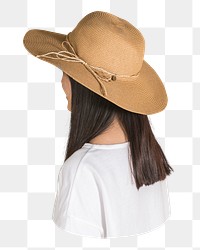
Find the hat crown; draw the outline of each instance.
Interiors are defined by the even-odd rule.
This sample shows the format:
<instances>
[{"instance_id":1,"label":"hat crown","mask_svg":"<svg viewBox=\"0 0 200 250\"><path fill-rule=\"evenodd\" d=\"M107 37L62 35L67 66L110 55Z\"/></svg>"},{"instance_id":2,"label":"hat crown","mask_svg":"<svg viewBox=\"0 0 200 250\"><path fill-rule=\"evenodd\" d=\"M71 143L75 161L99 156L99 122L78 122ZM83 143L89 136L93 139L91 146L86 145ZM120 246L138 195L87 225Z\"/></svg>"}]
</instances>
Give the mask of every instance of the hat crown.
<instances>
[{"instance_id":1,"label":"hat crown","mask_svg":"<svg viewBox=\"0 0 200 250\"><path fill-rule=\"evenodd\" d=\"M127 21L112 14L106 12L100 11L96 11L88 14L81 20L71 32L67 35L66 40L69 40L72 45L78 56L89 64L94 66L101 67L111 72L118 74L132 75L138 73L142 66L144 55L145 45L145 41L140 31Z\"/></svg>"}]
</instances>

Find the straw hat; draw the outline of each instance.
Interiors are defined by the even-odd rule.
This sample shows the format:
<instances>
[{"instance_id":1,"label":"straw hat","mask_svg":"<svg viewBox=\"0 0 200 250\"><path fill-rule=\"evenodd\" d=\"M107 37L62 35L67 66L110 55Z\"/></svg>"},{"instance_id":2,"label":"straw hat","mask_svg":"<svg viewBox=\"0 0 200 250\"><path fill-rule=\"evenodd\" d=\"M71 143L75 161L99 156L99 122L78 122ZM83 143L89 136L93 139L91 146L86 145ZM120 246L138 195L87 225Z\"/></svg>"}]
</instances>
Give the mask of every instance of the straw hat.
<instances>
[{"instance_id":1,"label":"straw hat","mask_svg":"<svg viewBox=\"0 0 200 250\"><path fill-rule=\"evenodd\" d=\"M145 42L144 38L140 31L129 22L110 13L101 11L94 11L82 18L73 30L67 34L63 34L39 29L32 29L26 32L23 39L24 46L33 56L52 64L60 69L84 86L102 97L124 109L129 111L147 115L157 113L161 111L166 107L168 100L165 88L160 78L153 68L144 60Z\"/></svg>"}]
</instances>

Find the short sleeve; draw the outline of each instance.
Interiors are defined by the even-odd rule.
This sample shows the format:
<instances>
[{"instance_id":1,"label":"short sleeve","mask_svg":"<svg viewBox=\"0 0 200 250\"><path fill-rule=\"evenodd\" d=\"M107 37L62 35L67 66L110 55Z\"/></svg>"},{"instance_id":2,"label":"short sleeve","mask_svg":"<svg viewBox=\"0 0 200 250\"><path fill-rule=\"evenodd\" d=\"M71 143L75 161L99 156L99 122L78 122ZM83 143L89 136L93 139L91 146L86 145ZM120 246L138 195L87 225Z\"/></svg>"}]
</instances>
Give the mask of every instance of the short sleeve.
<instances>
[{"instance_id":1,"label":"short sleeve","mask_svg":"<svg viewBox=\"0 0 200 250\"><path fill-rule=\"evenodd\" d=\"M72 215L67 214L64 216L60 215L59 218L60 219L53 217L52 218L53 220L56 225L57 226L61 229L67 232L81 236L91 237L95 237L102 238L102 234L101 231L102 231L98 226L94 225L87 221L85 221Z\"/></svg>"},{"instance_id":2,"label":"short sleeve","mask_svg":"<svg viewBox=\"0 0 200 250\"><path fill-rule=\"evenodd\" d=\"M54 205L53 213L52 218L55 224L60 228L70 233L76 234L84 236L101 237L103 236L103 230L101 224L101 202L99 192L99 184L95 175L94 171L89 167L87 163L82 161L77 165L65 164L61 169L58 176L58 181L56 199Z\"/></svg>"}]
</instances>

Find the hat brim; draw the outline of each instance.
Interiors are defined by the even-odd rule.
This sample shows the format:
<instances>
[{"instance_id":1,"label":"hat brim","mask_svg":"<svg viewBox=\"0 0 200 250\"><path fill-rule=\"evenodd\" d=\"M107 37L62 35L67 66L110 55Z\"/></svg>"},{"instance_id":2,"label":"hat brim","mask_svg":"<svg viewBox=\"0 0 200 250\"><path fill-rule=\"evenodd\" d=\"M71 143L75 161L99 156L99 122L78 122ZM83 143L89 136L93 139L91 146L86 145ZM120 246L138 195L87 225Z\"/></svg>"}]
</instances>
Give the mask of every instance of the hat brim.
<instances>
[{"instance_id":1,"label":"hat brim","mask_svg":"<svg viewBox=\"0 0 200 250\"><path fill-rule=\"evenodd\" d=\"M100 87L98 82L91 72L81 63L70 61L64 61L60 59L55 60L55 59L40 57L38 58L52 64L57 67L87 88L120 107L131 112L147 115L157 113L165 109L168 99L166 91L162 81L154 69L144 60L140 72L140 74L131 81L122 81L118 80L109 82L103 81L108 94L107 96L103 96L100 90ZM58 52L63 50L62 43L66 38L66 34L63 34L45 30L37 29L30 29L24 36L23 43L28 52L35 56L53 51Z\"/></svg>"}]
</instances>

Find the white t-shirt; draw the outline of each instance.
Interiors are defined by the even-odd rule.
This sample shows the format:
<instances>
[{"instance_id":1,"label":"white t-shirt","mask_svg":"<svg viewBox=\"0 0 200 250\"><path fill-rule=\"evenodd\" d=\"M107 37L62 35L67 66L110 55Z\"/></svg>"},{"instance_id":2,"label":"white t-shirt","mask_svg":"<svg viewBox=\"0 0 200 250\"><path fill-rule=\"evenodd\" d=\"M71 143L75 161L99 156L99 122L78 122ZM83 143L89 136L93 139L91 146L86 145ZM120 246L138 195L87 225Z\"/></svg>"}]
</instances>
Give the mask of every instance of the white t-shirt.
<instances>
[{"instance_id":1,"label":"white t-shirt","mask_svg":"<svg viewBox=\"0 0 200 250\"><path fill-rule=\"evenodd\" d=\"M61 168L58 176L57 191L52 218L56 225L61 229L67 232L81 236L104 238L118 237L136 235L146 233L162 225L168 219L171 214L170 203L167 182L167 177L164 181L159 181L149 186L142 186L138 191L133 181L131 181L130 162L130 155L129 142L117 144L97 144L85 143L82 148L73 153L65 162Z\"/></svg>"}]
</instances>

